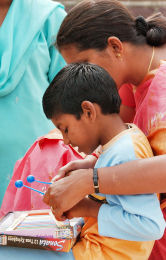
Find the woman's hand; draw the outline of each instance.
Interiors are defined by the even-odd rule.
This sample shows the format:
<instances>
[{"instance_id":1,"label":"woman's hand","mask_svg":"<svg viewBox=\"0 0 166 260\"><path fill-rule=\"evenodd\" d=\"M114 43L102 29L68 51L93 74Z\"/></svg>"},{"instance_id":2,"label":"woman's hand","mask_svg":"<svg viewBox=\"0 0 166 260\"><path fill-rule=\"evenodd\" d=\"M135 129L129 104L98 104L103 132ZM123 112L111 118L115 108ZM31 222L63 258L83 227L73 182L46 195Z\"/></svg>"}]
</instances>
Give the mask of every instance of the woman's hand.
<instances>
[{"instance_id":1,"label":"woman's hand","mask_svg":"<svg viewBox=\"0 0 166 260\"><path fill-rule=\"evenodd\" d=\"M79 169L83 169L94 168L95 162L96 164L97 159L96 157L92 155L88 155L87 157L86 155L86 158L81 160L77 160L70 162L64 166L60 168L57 174L52 180L52 182L54 182L66 176L67 175L69 175L71 171L74 171Z\"/></svg>"},{"instance_id":2,"label":"woman's hand","mask_svg":"<svg viewBox=\"0 0 166 260\"><path fill-rule=\"evenodd\" d=\"M93 170L91 169L81 169L75 171L71 173L71 175L61 179L57 181L51 185L50 186L44 196L44 197L43 201L47 204L52 207L55 216L57 220L62 220L63 218L64 213L66 212L74 206L80 201L87 195L94 192L93 183Z\"/></svg>"}]
</instances>

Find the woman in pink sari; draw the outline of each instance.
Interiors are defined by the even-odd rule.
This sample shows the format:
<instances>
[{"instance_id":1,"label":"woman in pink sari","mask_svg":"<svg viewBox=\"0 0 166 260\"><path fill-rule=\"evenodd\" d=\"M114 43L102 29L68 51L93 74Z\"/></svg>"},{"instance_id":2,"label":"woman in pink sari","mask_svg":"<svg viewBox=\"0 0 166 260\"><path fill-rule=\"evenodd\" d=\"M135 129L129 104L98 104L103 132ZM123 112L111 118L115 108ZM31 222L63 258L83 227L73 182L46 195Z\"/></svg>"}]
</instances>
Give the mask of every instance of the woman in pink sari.
<instances>
[{"instance_id":1,"label":"woman in pink sari","mask_svg":"<svg viewBox=\"0 0 166 260\"><path fill-rule=\"evenodd\" d=\"M145 20L143 17L133 17L125 7L116 0L88 0L82 2L73 8L68 14L64 20L60 28L57 39L57 44L60 51L67 63L85 61L96 64L105 68L111 74L119 89L123 84L130 83L130 88L133 92L136 106L136 113L134 119L134 123L138 125L148 137L155 155L166 154L166 144L165 140L166 132L166 102L165 98L166 92L166 63L163 61L166 60L166 18L159 14L150 17ZM75 195L75 201L70 201L70 192L65 181L57 183L47 192L45 201L52 206L58 201L62 201L67 193L68 195L68 200L65 205L62 203L56 203L61 206L60 213L70 209L88 193L93 190L93 186L87 186L83 184L90 183L93 174L93 170L82 170L79 171L79 178L82 178L82 187L77 187L74 182L75 174L71 175L72 191ZM112 168L98 169L99 183L103 193L113 194L112 187L107 185L112 172ZM166 248L165 237L154 248L150 260L164 260L166 253ZM89 168L89 160L87 166L85 158L84 162L70 163L59 171L59 177L62 177L67 172L81 168ZM125 121L131 121L134 114L134 105L129 108L131 114L122 114ZM59 184L64 191L64 196L59 197L56 188ZM49 197L50 191L56 193L55 199L49 202ZM137 193L137 183L130 188L130 193ZM165 207L164 196L161 196L161 205L165 214ZM148 183L147 190L138 188L138 192L148 192ZM148 175L150 168L143 173ZM119 191L120 194L126 194L124 188L122 193ZM93 168L95 158L93 160L91 168ZM126 102L124 107L128 108ZM123 168L124 174L126 168ZM123 180L121 186L123 188ZM129 188L126 188L127 193Z\"/></svg>"},{"instance_id":2,"label":"woman in pink sari","mask_svg":"<svg viewBox=\"0 0 166 260\"><path fill-rule=\"evenodd\" d=\"M134 98L136 111L134 119L134 123L140 127L144 132L147 136L149 140L154 153L154 155L161 155L166 153L165 142L166 117L166 105L164 95L166 92L166 61L161 61L160 67L152 71L147 75L142 83L136 88L131 85L127 86L123 86L120 92L122 99L123 104L128 107L131 107L131 102L129 98L130 97ZM163 244L166 245L165 236L162 239L156 242L150 258L148 260L155 259L163 259L166 254L166 250L165 245L163 248ZM163 209L163 213L166 220L166 199L165 194L161 194L160 198L161 202L161 208ZM134 103L132 107L134 111ZM126 91L123 90L126 89ZM162 250L159 249L162 248Z\"/></svg>"},{"instance_id":3,"label":"woman in pink sari","mask_svg":"<svg viewBox=\"0 0 166 260\"><path fill-rule=\"evenodd\" d=\"M132 88L132 90L136 108L136 113L134 119L134 123L140 127L147 136L149 140L154 153L154 155L161 155L166 153L165 141L166 117L166 105L164 95L166 92L166 61L161 61L160 67L152 71L147 75L142 83L136 88L130 86L130 92ZM148 259L163 259L166 254L166 247L165 249L166 241L164 236L162 239L156 242L150 258ZM163 213L166 220L166 198L165 194L161 194L160 198L161 202L161 208L163 209ZM126 98L127 90L126 93L122 92L121 95L124 100L126 106L131 105L129 100L126 101L127 96ZM162 248L162 250L159 249Z\"/></svg>"}]
</instances>

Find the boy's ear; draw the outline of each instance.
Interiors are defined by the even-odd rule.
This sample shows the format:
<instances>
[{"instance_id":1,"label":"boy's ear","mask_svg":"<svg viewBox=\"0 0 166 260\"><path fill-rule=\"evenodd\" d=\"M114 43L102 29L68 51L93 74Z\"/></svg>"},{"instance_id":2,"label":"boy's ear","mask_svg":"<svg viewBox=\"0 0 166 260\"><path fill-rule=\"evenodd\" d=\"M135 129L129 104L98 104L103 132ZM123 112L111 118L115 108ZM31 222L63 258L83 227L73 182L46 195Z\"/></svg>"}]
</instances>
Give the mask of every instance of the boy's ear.
<instances>
[{"instance_id":1,"label":"boy's ear","mask_svg":"<svg viewBox=\"0 0 166 260\"><path fill-rule=\"evenodd\" d=\"M93 122L95 121L96 117L96 111L95 107L93 103L89 101L83 101L81 105L83 112L84 116L88 119L89 119Z\"/></svg>"}]
</instances>

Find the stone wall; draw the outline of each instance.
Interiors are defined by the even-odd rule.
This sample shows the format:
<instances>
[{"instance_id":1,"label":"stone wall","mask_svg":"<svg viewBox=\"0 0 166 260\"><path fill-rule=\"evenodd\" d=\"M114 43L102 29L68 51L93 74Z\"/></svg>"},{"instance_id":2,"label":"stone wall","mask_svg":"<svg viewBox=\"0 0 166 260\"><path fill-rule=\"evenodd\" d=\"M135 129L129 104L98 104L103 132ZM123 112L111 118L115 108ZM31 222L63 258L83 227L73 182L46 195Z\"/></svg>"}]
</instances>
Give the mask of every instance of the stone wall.
<instances>
[{"instance_id":1,"label":"stone wall","mask_svg":"<svg viewBox=\"0 0 166 260\"><path fill-rule=\"evenodd\" d=\"M125 0L127 1L123 0L125 1L121 1L128 9L132 11L132 12L135 16L142 15L145 17L146 17L152 14L160 11L161 12L166 16L166 0ZM62 0L59 2L63 3L66 9L66 11L70 10L73 6L82 1L83 0Z\"/></svg>"}]
</instances>

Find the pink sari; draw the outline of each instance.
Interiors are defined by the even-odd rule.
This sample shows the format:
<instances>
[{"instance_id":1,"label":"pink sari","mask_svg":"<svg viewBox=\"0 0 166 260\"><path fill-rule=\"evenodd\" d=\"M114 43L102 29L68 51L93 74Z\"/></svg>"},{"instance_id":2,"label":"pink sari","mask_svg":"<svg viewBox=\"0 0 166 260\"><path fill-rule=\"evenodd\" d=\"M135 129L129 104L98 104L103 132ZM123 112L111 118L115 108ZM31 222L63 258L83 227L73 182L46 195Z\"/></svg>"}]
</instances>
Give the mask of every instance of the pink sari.
<instances>
[{"instance_id":1,"label":"pink sari","mask_svg":"<svg viewBox=\"0 0 166 260\"><path fill-rule=\"evenodd\" d=\"M155 155L166 154L166 143L163 138L165 138L166 130L166 91L166 62L163 62L160 67L155 74L148 75L150 78L143 82L137 89L135 93L136 109L136 114L134 119L134 123L145 133L149 140L153 149Z\"/></svg>"},{"instance_id":2,"label":"pink sari","mask_svg":"<svg viewBox=\"0 0 166 260\"><path fill-rule=\"evenodd\" d=\"M41 181L50 182L51 180L56 174L59 168L71 161L82 158L82 156L74 150L71 146L65 145L60 134L55 129L55 131L45 136L40 138L32 145L23 158L16 163L11 181L10 182L6 191L0 211L0 217L4 216L4 215L10 211L21 211L35 209L43 209L48 208L46 204L42 202L42 195L24 187L20 188L15 188L15 181L19 179L23 181L24 185L30 186L40 191L45 192L49 185L34 182L30 185L27 181L27 175L33 175L37 181Z\"/></svg>"},{"instance_id":3,"label":"pink sari","mask_svg":"<svg viewBox=\"0 0 166 260\"><path fill-rule=\"evenodd\" d=\"M153 150L154 154L157 155L166 154L166 62L162 62L161 66L159 68L156 72L155 75L152 73L147 77L141 85L137 88L135 92L136 110L136 114L134 119L134 123L146 134ZM166 259L166 231L163 238L157 241L156 241L149 260L162 260ZM166 200L161 200L161 207L166 220Z\"/></svg>"}]
</instances>

